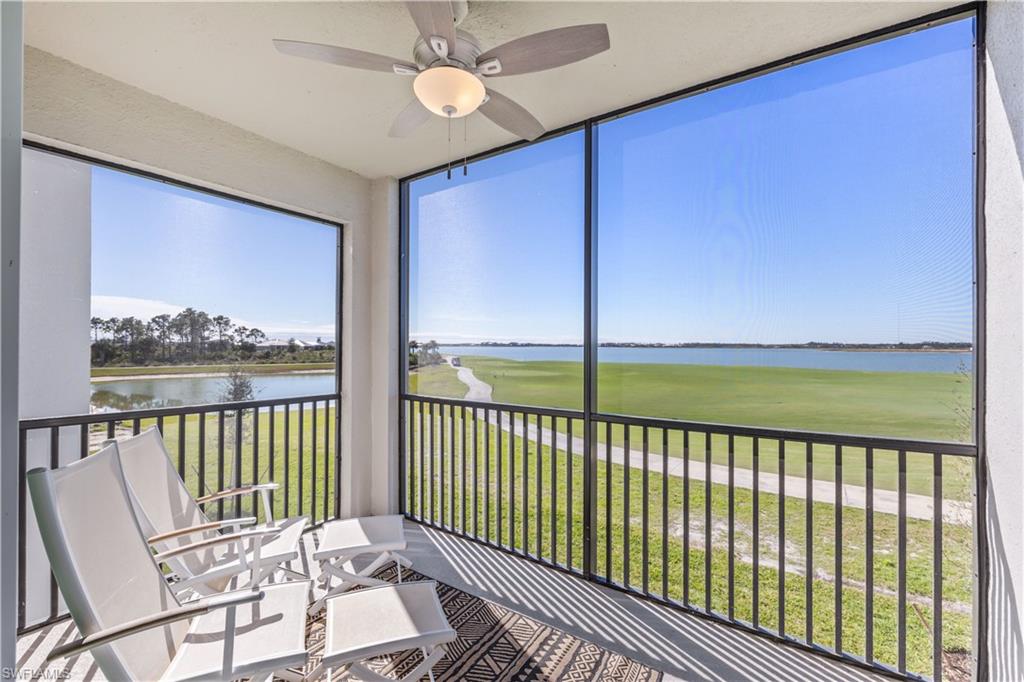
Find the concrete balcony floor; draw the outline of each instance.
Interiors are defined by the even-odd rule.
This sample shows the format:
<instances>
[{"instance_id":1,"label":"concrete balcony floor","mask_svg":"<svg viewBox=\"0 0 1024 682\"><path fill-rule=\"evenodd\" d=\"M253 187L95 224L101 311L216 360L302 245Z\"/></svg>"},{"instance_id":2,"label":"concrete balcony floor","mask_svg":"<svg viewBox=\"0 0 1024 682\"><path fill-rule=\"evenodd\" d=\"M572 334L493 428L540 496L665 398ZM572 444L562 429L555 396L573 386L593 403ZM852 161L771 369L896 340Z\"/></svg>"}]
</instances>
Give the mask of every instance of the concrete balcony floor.
<instances>
[{"instance_id":1,"label":"concrete balcony floor","mask_svg":"<svg viewBox=\"0 0 1024 682\"><path fill-rule=\"evenodd\" d=\"M664 672L666 681L681 680L819 682L823 680L882 680L882 676L784 645L576 578L472 541L407 521L408 556L415 570L464 591L496 603ZM47 664L45 658L50 649L77 636L73 623L66 621L20 637L18 645L18 669L44 679L104 680L91 656ZM302 568L316 575L318 567L310 560L315 536L306 534L306 555Z\"/></svg>"}]
</instances>

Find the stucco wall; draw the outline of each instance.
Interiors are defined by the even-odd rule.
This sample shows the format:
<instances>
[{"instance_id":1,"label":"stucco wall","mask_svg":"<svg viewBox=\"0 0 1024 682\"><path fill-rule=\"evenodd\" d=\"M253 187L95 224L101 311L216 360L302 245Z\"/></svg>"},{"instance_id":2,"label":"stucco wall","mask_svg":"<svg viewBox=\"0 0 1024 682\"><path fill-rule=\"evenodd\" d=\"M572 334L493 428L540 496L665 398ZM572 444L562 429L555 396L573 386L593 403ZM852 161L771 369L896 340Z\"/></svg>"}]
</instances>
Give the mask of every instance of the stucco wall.
<instances>
[{"instance_id":1,"label":"stucco wall","mask_svg":"<svg viewBox=\"0 0 1024 682\"><path fill-rule=\"evenodd\" d=\"M1024 610L1024 472L1024 125L1024 3L988 3L985 106L986 162L985 168L986 288L986 353L987 357L985 447L989 475L987 505L990 558L988 606L990 680L1024 680L1024 644L1020 623Z\"/></svg>"}]
</instances>

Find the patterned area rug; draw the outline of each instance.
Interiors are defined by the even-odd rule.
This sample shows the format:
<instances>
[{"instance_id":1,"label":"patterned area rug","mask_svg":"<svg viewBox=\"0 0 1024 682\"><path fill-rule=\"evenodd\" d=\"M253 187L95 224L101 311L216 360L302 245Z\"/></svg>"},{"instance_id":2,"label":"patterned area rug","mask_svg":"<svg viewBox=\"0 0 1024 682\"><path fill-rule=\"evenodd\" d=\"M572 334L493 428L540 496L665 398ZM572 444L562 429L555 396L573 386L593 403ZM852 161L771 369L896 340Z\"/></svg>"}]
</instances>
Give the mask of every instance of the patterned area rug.
<instances>
[{"instance_id":1,"label":"patterned area rug","mask_svg":"<svg viewBox=\"0 0 1024 682\"><path fill-rule=\"evenodd\" d=\"M440 601L450 623L458 634L458 639L448 647L448 654L433 669L435 680L504 681L514 682L561 680L576 682L598 681L617 682L660 682L662 674L646 666L488 601L474 596L438 581ZM370 666L375 672L392 677L402 677L423 660L419 651L408 652L376 659ZM311 650L307 671L313 670L319 662L324 640L324 614L310 620L307 643ZM377 577L393 582L398 578L394 566L377 572ZM402 581L432 579L410 570L404 570Z\"/></svg>"}]
</instances>

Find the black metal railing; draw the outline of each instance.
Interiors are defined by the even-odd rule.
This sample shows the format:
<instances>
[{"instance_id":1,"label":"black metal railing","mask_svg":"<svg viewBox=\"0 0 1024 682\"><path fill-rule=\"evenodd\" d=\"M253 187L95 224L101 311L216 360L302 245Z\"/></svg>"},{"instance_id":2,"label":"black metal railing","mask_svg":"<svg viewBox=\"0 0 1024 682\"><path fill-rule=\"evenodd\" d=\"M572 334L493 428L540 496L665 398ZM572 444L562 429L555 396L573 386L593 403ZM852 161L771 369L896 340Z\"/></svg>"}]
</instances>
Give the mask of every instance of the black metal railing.
<instances>
[{"instance_id":1,"label":"black metal railing","mask_svg":"<svg viewBox=\"0 0 1024 682\"><path fill-rule=\"evenodd\" d=\"M25 484L25 472L36 467L55 468L95 453L107 439L129 436L151 427L161 432L167 451L191 493L197 497L223 489L255 483L277 482L280 488L270 494L274 519L306 515L314 527L339 516L339 459L338 396L326 395L177 407L22 420L20 424L19 469L19 599L18 630L20 635L64 618L58 591L36 531ZM208 504L204 511L214 519L255 515L262 523L264 513L255 493ZM40 584L48 580L49 590Z\"/></svg>"},{"instance_id":2,"label":"black metal railing","mask_svg":"<svg viewBox=\"0 0 1024 682\"><path fill-rule=\"evenodd\" d=\"M972 622L974 531L972 497L978 449L968 444L867 437L633 417L565 410L407 395L402 398L400 496L403 512L411 519L488 544L596 582L874 670L901 677L942 679L945 668L970 667Z\"/></svg>"}]
</instances>

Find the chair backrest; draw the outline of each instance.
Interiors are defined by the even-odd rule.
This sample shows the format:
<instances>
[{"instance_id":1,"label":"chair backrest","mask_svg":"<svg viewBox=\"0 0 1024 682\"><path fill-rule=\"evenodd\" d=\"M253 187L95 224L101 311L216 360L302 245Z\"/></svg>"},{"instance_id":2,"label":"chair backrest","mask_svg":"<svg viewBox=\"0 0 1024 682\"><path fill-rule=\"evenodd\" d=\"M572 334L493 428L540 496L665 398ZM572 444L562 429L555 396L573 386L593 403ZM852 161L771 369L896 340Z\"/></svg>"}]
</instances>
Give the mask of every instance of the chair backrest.
<instances>
[{"instance_id":1,"label":"chair backrest","mask_svg":"<svg viewBox=\"0 0 1024 682\"><path fill-rule=\"evenodd\" d=\"M206 523L210 520L197 504L174 467L165 447L162 436L156 427L152 427L134 436L117 441L121 463L130 494L143 531L149 537ZM195 575L216 560L216 551L210 550L185 555L172 561L172 565L177 571ZM167 541L158 548L162 551L216 536L217 531L207 531L202 533L175 538Z\"/></svg>"},{"instance_id":2,"label":"chair backrest","mask_svg":"<svg viewBox=\"0 0 1024 682\"><path fill-rule=\"evenodd\" d=\"M155 563L135 517L123 477L116 445L109 445L96 454L70 465L55 470L35 469L28 473L27 480L42 539L57 583L78 629L84 635L179 606L162 573ZM107 679L157 680L167 667L187 633L188 621L180 622L146 631L94 649L93 654Z\"/></svg>"}]
</instances>

